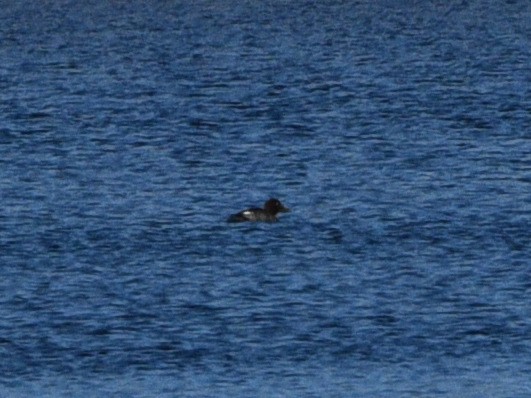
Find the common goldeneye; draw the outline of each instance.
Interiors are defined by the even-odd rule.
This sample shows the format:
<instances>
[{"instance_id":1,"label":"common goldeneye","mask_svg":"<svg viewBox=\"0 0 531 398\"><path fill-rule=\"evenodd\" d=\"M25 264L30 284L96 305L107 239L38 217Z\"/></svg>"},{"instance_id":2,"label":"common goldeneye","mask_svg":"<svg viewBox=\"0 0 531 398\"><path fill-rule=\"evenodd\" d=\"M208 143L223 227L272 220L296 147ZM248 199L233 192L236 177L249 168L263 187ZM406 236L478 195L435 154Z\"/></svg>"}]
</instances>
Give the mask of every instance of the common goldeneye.
<instances>
[{"instance_id":1,"label":"common goldeneye","mask_svg":"<svg viewBox=\"0 0 531 398\"><path fill-rule=\"evenodd\" d=\"M255 222L259 221L266 222L276 222L277 218L276 215L280 212L289 212L290 210L286 207L277 199L272 198L264 203L264 209L256 208L251 208L232 215L228 218L227 222L241 222L250 221Z\"/></svg>"}]
</instances>

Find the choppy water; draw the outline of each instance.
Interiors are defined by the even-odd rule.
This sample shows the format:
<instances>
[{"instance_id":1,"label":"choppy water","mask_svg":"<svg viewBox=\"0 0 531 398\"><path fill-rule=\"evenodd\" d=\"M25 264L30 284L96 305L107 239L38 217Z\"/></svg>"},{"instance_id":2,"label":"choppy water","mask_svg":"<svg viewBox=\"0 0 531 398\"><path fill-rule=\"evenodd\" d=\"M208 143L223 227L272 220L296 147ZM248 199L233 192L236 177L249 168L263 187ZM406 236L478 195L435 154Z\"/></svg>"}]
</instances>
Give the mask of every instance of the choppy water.
<instances>
[{"instance_id":1,"label":"choppy water","mask_svg":"<svg viewBox=\"0 0 531 398\"><path fill-rule=\"evenodd\" d=\"M531 395L531 259L531 132L530 3L526 1L324 1L221 1L81 2L0 1L0 389L2 397L35 396L256 396L271 397L376 396L527 397ZM293 210L275 224L225 224L226 216L251 205L260 205L274 195Z\"/></svg>"}]
</instances>

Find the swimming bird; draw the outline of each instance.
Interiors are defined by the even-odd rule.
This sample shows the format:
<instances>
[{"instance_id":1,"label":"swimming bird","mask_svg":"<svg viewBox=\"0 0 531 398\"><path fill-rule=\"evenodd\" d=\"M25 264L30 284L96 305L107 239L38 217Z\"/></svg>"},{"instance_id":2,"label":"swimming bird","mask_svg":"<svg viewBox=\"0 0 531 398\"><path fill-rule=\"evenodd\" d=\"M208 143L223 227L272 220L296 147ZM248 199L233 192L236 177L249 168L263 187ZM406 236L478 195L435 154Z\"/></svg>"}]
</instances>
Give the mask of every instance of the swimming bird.
<instances>
[{"instance_id":1,"label":"swimming bird","mask_svg":"<svg viewBox=\"0 0 531 398\"><path fill-rule=\"evenodd\" d=\"M247 221L256 222L274 222L278 221L277 214L281 212L289 212L290 210L286 207L277 199L272 198L265 202L263 209L259 208L251 208L232 215L227 219L227 222L243 222Z\"/></svg>"}]
</instances>

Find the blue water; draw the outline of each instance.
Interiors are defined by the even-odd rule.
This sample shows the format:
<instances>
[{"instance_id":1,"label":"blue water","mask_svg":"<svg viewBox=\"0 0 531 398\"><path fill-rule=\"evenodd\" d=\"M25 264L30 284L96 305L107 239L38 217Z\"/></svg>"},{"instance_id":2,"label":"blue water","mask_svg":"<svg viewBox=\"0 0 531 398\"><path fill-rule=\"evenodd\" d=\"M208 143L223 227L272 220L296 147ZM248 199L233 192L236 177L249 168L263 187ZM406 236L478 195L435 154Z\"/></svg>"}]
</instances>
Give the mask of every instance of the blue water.
<instances>
[{"instance_id":1,"label":"blue water","mask_svg":"<svg viewBox=\"0 0 531 398\"><path fill-rule=\"evenodd\" d=\"M530 1L149 1L57 1L0 1L0 396L5 397L155 397L531 397L531 5ZM250 206L259 206L271 196L293 209L274 224L226 224L226 216Z\"/></svg>"}]
</instances>

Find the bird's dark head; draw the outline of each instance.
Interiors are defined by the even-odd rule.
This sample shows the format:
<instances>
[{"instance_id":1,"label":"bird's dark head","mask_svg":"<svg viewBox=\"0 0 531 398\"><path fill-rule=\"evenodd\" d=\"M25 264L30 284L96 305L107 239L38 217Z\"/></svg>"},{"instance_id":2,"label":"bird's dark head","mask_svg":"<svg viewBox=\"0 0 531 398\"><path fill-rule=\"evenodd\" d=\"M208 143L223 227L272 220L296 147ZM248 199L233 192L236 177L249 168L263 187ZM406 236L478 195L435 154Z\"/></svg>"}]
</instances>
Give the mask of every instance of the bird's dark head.
<instances>
[{"instance_id":1,"label":"bird's dark head","mask_svg":"<svg viewBox=\"0 0 531 398\"><path fill-rule=\"evenodd\" d=\"M278 199L272 198L266 202L264 206L264 210L271 214L275 215L280 212L290 212L289 208L285 207Z\"/></svg>"}]
</instances>

